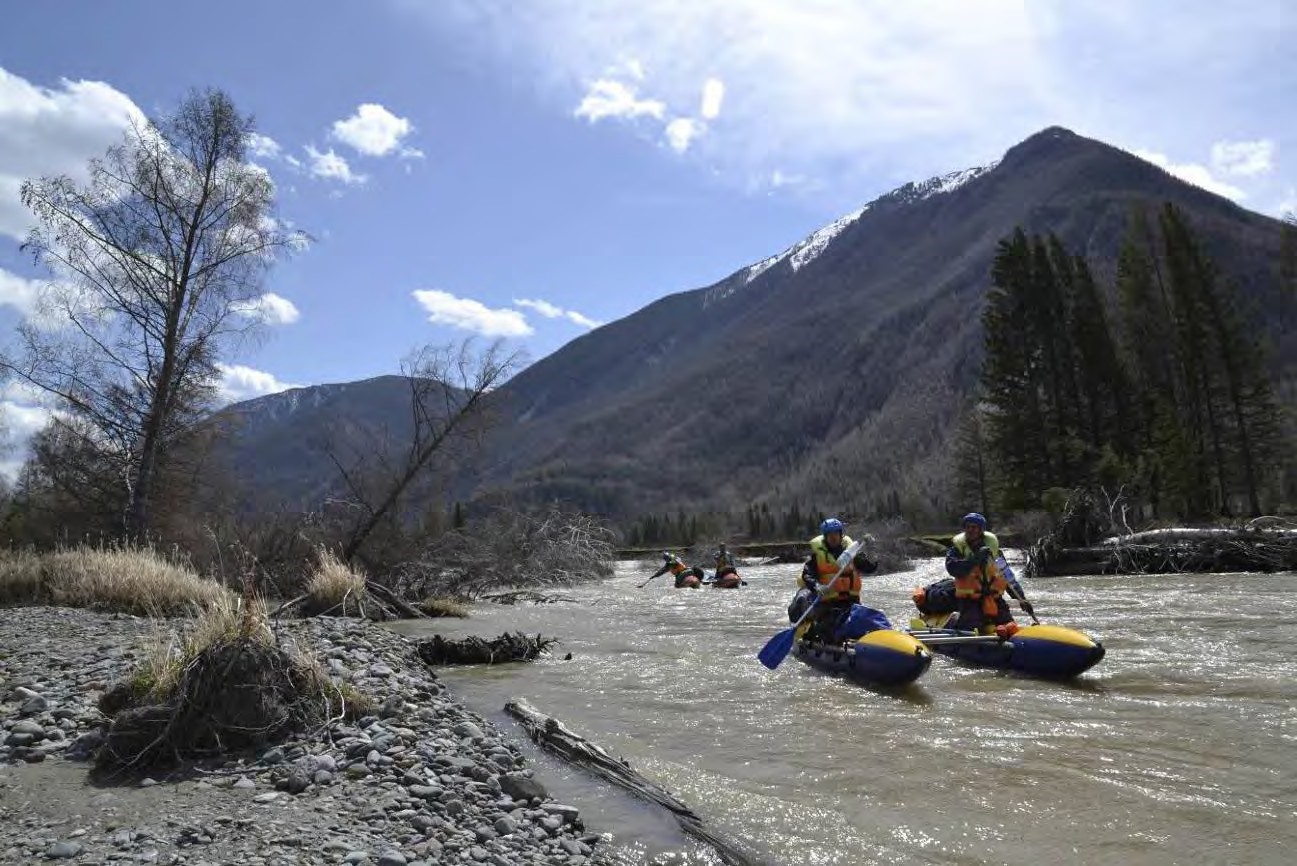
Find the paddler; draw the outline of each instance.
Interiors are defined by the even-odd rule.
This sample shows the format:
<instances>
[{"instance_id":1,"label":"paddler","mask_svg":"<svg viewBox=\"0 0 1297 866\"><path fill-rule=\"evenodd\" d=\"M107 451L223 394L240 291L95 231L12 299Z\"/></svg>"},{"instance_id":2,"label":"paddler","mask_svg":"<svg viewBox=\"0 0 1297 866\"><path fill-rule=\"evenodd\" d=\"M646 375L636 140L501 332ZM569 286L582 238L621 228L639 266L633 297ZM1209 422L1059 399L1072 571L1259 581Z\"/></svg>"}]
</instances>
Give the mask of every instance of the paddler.
<instances>
[{"instance_id":1,"label":"paddler","mask_svg":"<svg viewBox=\"0 0 1297 866\"><path fill-rule=\"evenodd\" d=\"M1032 616L1035 611L1013 573L1004 562L997 537L986 529L987 521L982 514L974 512L965 515L961 522L963 531L954 537L946 556L946 571L953 577L957 617L951 626L963 629L994 633L997 625L1009 626L1014 621L1004 597L1006 591L1018 600L1022 611Z\"/></svg>"},{"instance_id":2,"label":"paddler","mask_svg":"<svg viewBox=\"0 0 1297 866\"><path fill-rule=\"evenodd\" d=\"M717 551L713 554L713 558L715 565L715 575L717 579L727 574L736 571L736 564L733 555L730 554L725 543L720 543Z\"/></svg>"},{"instance_id":3,"label":"paddler","mask_svg":"<svg viewBox=\"0 0 1297 866\"><path fill-rule=\"evenodd\" d=\"M863 574L873 573L878 567L861 549L839 574L838 558L854 542L845 533L845 524L834 516L823 521L820 526L820 534L810 541L811 554L804 564L801 577L804 588L800 590L789 609L790 620L796 621L817 594L821 599L808 619L812 626L807 633L829 643L841 623L860 600Z\"/></svg>"},{"instance_id":4,"label":"paddler","mask_svg":"<svg viewBox=\"0 0 1297 866\"><path fill-rule=\"evenodd\" d=\"M663 565L648 579L651 580L669 571L673 574L675 588L681 588L687 586L698 586L705 576L703 569L695 567L691 568L670 551L662 551Z\"/></svg>"}]
</instances>

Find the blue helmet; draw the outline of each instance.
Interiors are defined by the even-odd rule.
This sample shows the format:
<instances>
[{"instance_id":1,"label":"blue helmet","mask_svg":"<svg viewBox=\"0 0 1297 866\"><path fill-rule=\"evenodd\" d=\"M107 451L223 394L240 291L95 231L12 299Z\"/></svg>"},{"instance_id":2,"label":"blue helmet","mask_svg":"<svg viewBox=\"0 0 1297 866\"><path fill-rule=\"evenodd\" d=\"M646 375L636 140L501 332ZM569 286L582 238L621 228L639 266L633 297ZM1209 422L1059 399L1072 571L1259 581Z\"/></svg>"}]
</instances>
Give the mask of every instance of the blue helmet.
<instances>
[{"instance_id":1,"label":"blue helmet","mask_svg":"<svg viewBox=\"0 0 1297 866\"><path fill-rule=\"evenodd\" d=\"M846 527L842 521L836 518L828 518L821 523L820 528L821 535L826 535L832 533L843 533Z\"/></svg>"},{"instance_id":2,"label":"blue helmet","mask_svg":"<svg viewBox=\"0 0 1297 866\"><path fill-rule=\"evenodd\" d=\"M986 519L981 513L973 512L964 516L961 521L961 524L973 523L985 530L987 523Z\"/></svg>"},{"instance_id":3,"label":"blue helmet","mask_svg":"<svg viewBox=\"0 0 1297 866\"><path fill-rule=\"evenodd\" d=\"M671 552L667 551L663 551L662 556L663 560L667 562L671 562L675 557Z\"/></svg>"}]
</instances>

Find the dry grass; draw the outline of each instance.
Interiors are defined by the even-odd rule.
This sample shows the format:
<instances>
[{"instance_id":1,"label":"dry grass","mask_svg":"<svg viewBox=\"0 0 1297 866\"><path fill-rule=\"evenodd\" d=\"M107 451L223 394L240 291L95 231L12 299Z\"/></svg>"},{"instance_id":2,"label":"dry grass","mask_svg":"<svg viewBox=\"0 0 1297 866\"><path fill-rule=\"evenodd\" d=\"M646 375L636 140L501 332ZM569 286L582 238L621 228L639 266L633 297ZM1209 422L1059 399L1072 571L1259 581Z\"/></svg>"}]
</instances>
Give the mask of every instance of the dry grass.
<instances>
[{"instance_id":1,"label":"dry grass","mask_svg":"<svg viewBox=\"0 0 1297 866\"><path fill-rule=\"evenodd\" d=\"M0 551L0 605L50 604L151 616L172 616L234 604L234 595L219 584L169 560L154 550L111 547L77 547L41 554L25 551Z\"/></svg>"},{"instance_id":2,"label":"dry grass","mask_svg":"<svg viewBox=\"0 0 1297 866\"><path fill-rule=\"evenodd\" d=\"M132 692L140 699L147 697L159 701L173 693L186 667L203 652L217 645L247 639L265 646L274 646L275 639L269 625L267 608L260 599L249 599L227 592L219 601L195 611L196 617L179 632L161 623L144 659L130 678Z\"/></svg>"},{"instance_id":3,"label":"dry grass","mask_svg":"<svg viewBox=\"0 0 1297 866\"><path fill-rule=\"evenodd\" d=\"M354 570L328 549L322 547L317 550L317 567L308 580L306 588L308 596L304 606L310 614L356 615L365 616L366 586L366 575Z\"/></svg>"},{"instance_id":4,"label":"dry grass","mask_svg":"<svg viewBox=\"0 0 1297 866\"><path fill-rule=\"evenodd\" d=\"M467 605L452 599L440 597L428 597L418 604L419 609L431 617L444 617L465 618L469 616L469 610Z\"/></svg>"}]
</instances>

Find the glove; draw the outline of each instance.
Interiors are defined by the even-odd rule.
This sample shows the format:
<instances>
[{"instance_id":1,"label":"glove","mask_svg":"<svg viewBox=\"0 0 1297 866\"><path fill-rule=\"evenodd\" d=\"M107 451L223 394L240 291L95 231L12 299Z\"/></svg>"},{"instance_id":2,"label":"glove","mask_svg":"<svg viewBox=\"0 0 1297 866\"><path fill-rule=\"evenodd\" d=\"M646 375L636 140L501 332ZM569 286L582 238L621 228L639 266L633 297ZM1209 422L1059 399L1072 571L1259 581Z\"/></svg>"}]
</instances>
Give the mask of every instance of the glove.
<instances>
[{"instance_id":1,"label":"glove","mask_svg":"<svg viewBox=\"0 0 1297 866\"><path fill-rule=\"evenodd\" d=\"M1030 616L1034 616L1034 608L1032 604L1025 599L1020 600L1020 609Z\"/></svg>"}]
</instances>

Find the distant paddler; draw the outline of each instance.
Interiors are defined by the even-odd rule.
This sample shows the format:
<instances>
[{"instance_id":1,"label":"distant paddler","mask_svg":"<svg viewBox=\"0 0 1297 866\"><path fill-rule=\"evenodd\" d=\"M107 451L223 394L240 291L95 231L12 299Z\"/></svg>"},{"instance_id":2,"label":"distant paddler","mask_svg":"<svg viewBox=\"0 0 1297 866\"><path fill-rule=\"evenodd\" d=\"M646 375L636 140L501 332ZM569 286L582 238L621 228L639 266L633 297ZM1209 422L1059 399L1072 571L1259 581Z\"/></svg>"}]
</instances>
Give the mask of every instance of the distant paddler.
<instances>
[{"instance_id":1,"label":"distant paddler","mask_svg":"<svg viewBox=\"0 0 1297 866\"><path fill-rule=\"evenodd\" d=\"M715 588L735 588L744 584L737 571L735 558L728 550L725 543L720 543L713 556L715 567L714 577L709 581L710 585Z\"/></svg>"},{"instance_id":2,"label":"distant paddler","mask_svg":"<svg viewBox=\"0 0 1297 866\"><path fill-rule=\"evenodd\" d=\"M679 588L696 588L700 586L707 574L700 567L689 567L673 553L669 551L662 551L663 564L649 579L638 586L643 587L659 576L668 572L672 573L674 577L674 587Z\"/></svg>"}]
</instances>

